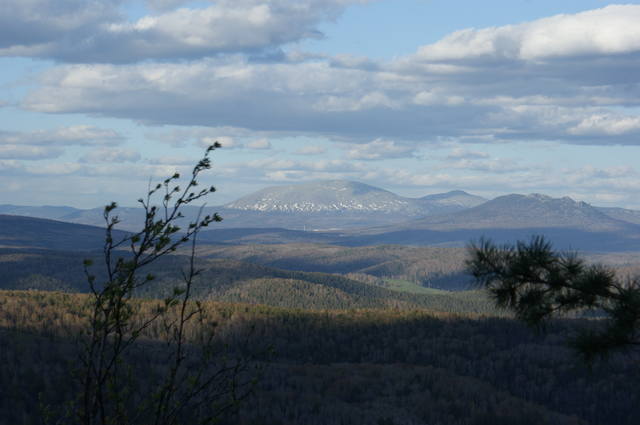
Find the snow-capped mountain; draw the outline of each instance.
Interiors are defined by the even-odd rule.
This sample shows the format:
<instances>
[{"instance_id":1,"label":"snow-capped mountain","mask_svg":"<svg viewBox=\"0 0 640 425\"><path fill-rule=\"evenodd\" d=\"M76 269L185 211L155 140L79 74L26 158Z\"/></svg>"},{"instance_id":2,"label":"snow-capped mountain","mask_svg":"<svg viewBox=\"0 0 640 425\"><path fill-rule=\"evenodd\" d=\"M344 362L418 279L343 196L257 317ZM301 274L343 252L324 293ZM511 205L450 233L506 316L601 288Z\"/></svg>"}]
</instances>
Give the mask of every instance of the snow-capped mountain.
<instances>
[{"instance_id":1,"label":"snow-capped mountain","mask_svg":"<svg viewBox=\"0 0 640 425\"><path fill-rule=\"evenodd\" d=\"M411 216L423 216L445 211L465 209L487 201L483 198L468 194L462 191L454 191L443 194L431 195L421 198L413 198L403 197L386 190L358 182L339 180L332 180L301 184L269 187L239 199L224 206L224 208L250 211L299 213L344 212L356 212L392 214L399 214Z\"/></svg>"},{"instance_id":2,"label":"snow-capped mountain","mask_svg":"<svg viewBox=\"0 0 640 425\"><path fill-rule=\"evenodd\" d=\"M206 213L219 212L225 221L215 226L225 228L236 227L240 228L273 227L301 230L347 229L353 227L362 227L394 224L435 214L456 212L485 201L485 199L460 191L456 191L419 198L404 197L383 189L358 182L339 180L330 180L307 183L268 187L222 206L208 207ZM38 217L91 225L104 226L103 208L83 210L66 207L23 207L8 205L0 205L0 213ZM118 208L117 213L121 219L120 228L128 230L137 230L142 224L143 215L140 208ZM180 225L186 225L197 216L198 207L185 206L184 211L186 218Z\"/></svg>"},{"instance_id":3,"label":"snow-capped mountain","mask_svg":"<svg viewBox=\"0 0 640 425\"><path fill-rule=\"evenodd\" d=\"M419 214L425 209L418 200L402 197L383 189L357 182L337 180L301 184L269 187L241 198L224 206L225 208L252 211L298 213L312 213L347 211L393 213L397 212Z\"/></svg>"},{"instance_id":4,"label":"snow-capped mountain","mask_svg":"<svg viewBox=\"0 0 640 425\"><path fill-rule=\"evenodd\" d=\"M458 191L418 198L404 197L383 189L358 182L339 180L329 180L307 183L268 187L223 206L220 212L224 218L227 226L248 227L280 227L300 229L343 229L394 224L431 215L463 210L486 199Z\"/></svg>"}]
</instances>

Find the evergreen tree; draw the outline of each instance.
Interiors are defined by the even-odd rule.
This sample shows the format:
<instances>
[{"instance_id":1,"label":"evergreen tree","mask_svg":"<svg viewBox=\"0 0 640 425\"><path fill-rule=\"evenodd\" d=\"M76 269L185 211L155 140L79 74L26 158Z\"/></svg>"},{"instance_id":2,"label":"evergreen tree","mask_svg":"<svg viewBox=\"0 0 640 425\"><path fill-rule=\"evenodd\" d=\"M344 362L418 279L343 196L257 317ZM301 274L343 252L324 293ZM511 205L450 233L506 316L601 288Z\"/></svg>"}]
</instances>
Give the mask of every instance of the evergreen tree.
<instances>
[{"instance_id":1,"label":"evergreen tree","mask_svg":"<svg viewBox=\"0 0 640 425\"><path fill-rule=\"evenodd\" d=\"M620 280L611 269L600 265L589 265L576 255L555 252L550 243L538 235L529 242L518 242L514 245L498 246L488 240L482 240L477 244L470 244L470 257L467 262L468 271L473 275L477 283L490 291L497 306L513 311L518 318L533 326L543 326L548 319L557 314L594 311L603 319L594 321L571 340L571 345L589 361L598 356L605 357L615 351L625 350L640 345L640 278Z\"/></svg>"}]
</instances>

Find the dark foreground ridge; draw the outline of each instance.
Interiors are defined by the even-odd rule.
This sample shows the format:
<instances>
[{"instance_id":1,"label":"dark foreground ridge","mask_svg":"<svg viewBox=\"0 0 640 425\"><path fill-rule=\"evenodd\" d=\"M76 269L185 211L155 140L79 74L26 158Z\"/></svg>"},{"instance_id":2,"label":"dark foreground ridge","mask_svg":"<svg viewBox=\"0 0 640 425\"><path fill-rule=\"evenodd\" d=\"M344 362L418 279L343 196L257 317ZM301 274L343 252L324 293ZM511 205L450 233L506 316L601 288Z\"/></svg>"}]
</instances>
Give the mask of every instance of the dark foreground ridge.
<instances>
[{"instance_id":1,"label":"dark foreground ridge","mask_svg":"<svg viewBox=\"0 0 640 425\"><path fill-rule=\"evenodd\" d=\"M572 353L563 345L564 335L580 323L573 321L555 322L546 336L539 335L517 322L508 319L386 310L309 311L207 302L208 319L218 323L218 337L237 355L249 356L266 368L254 394L240 409L238 414L223 418L221 424L288 423L317 425L324 424L551 424L635 425L640 413L637 359L622 356L605 365L596 364L592 370L577 362ZM0 359L3 363L0 373L0 416L6 423L26 425L40 423L38 402L60 407L74 390L71 374L76 354L72 338L84 322L82 295L33 292L0 292ZM133 350L130 359L137 374L151 380L162 356L153 342L159 330L149 329L147 342ZM150 311L154 301L143 301L143 311Z\"/></svg>"}]
</instances>

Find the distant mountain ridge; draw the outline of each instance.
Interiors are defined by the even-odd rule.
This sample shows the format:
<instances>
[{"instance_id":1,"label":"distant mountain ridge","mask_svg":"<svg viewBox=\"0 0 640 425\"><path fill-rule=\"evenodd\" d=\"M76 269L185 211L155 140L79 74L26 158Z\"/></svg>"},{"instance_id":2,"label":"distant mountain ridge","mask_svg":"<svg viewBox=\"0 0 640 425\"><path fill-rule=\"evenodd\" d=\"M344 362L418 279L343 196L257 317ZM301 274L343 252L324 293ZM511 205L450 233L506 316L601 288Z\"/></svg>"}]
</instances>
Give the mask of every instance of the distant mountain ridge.
<instances>
[{"instance_id":1,"label":"distant mountain ridge","mask_svg":"<svg viewBox=\"0 0 640 425\"><path fill-rule=\"evenodd\" d=\"M354 246L382 244L431 245L462 246L481 237L489 237L499 242L511 242L528 238L535 234L547 235L560 248L611 251L640 251L640 211L618 208L597 207L565 197L555 198L540 194L510 194L489 200L458 190L415 198L403 197L389 191L362 183L342 180L329 180L300 184L268 187L222 206L206 208L206 213L217 212L225 219L201 235L201 240L211 243L264 243L313 242ZM66 207L28 207L0 205L0 213L37 217L47 215L60 221L103 226L102 208L83 210ZM143 216L141 208L118 208L116 212L122 220L118 227L123 230L139 230ZM184 212L187 217L179 224L183 227L196 217L199 208L185 205Z\"/></svg>"},{"instance_id":2,"label":"distant mountain ridge","mask_svg":"<svg viewBox=\"0 0 640 425\"><path fill-rule=\"evenodd\" d=\"M427 216L461 210L486 201L486 199L459 191L436 195L434 198L414 198L404 197L383 189L357 182L342 180L330 180L308 183L268 187L223 206L220 212L224 219L223 227L280 227L296 230L343 230L396 224L409 220Z\"/></svg>"},{"instance_id":3,"label":"distant mountain ridge","mask_svg":"<svg viewBox=\"0 0 640 425\"><path fill-rule=\"evenodd\" d=\"M321 230L357 228L395 224L430 215L462 210L486 201L484 198L457 191L417 198L404 197L383 189L358 182L342 180L329 180L309 183L268 187L224 205L216 207L207 207L206 213L218 212L225 219L216 227L223 228L283 228L293 230ZM31 207L7 205L0 205L0 214L13 214L104 227L104 221L101 208L83 210L69 207ZM121 219L120 228L126 230L138 230L144 217L141 208L123 207L114 211ZM198 215L198 207L184 206L185 218L180 224L184 226Z\"/></svg>"},{"instance_id":4,"label":"distant mountain ridge","mask_svg":"<svg viewBox=\"0 0 640 425\"><path fill-rule=\"evenodd\" d=\"M535 235L543 235L560 249L596 251L640 251L640 225L606 215L606 209L596 208L587 203L575 201L568 197L554 198L539 194L521 195L513 194L499 197L475 207L444 215L430 216L396 225L353 231L351 239L345 243L354 245L391 244L463 246L470 242L482 238L489 238L499 243L513 243L519 240L526 240Z\"/></svg>"},{"instance_id":5,"label":"distant mountain ridge","mask_svg":"<svg viewBox=\"0 0 640 425\"><path fill-rule=\"evenodd\" d=\"M73 207L63 206L27 206L4 204L0 206L0 214L11 215L59 220L64 218L81 210Z\"/></svg>"},{"instance_id":6,"label":"distant mountain ridge","mask_svg":"<svg viewBox=\"0 0 640 425\"><path fill-rule=\"evenodd\" d=\"M600 209L596 208L585 202L575 201L569 197L555 198L545 195L535 193L527 195L513 194L498 197L485 203L468 209L444 216L427 217L406 224L405 227L418 228L429 228L435 230L444 230L490 228L537 228L552 227L579 228L592 231L598 231L619 230L631 224L608 215Z\"/></svg>"},{"instance_id":7,"label":"distant mountain ridge","mask_svg":"<svg viewBox=\"0 0 640 425\"><path fill-rule=\"evenodd\" d=\"M203 243L236 244L276 244L309 242L348 246L386 245L390 244L407 245L464 246L481 238L489 238L499 243L513 243L519 240L527 240L534 235L544 235L559 249L599 252L640 252L640 225L608 216L600 209L583 202L577 202L569 198L553 198L538 194L525 195L507 195L461 211L409 220L403 223L364 228L354 227L337 231L313 231L292 228L291 223L298 217L312 216L315 222L324 214L329 222L334 222L336 215L332 213L299 214L287 213L243 212L237 217L238 222L245 222L249 213L257 220L255 224L244 228L230 226L224 227L219 223L200 234L199 241ZM104 234L101 228L27 217L0 215L0 246L19 246L61 249L96 249ZM275 221L287 219L289 226L266 226L271 217ZM342 213L348 219L360 220L367 213Z\"/></svg>"},{"instance_id":8,"label":"distant mountain ridge","mask_svg":"<svg viewBox=\"0 0 640 425\"><path fill-rule=\"evenodd\" d=\"M476 195L473 195L461 190L454 190L445 193L435 194L425 196L419 199L426 201L436 203L444 209L448 206L452 209L457 207L462 208L471 208L488 201L487 199Z\"/></svg>"},{"instance_id":9,"label":"distant mountain ridge","mask_svg":"<svg viewBox=\"0 0 640 425\"><path fill-rule=\"evenodd\" d=\"M624 221L636 224L640 224L640 211L614 207L596 207L596 209L613 218Z\"/></svg>"},{"instance_id":10,"label":"distant mountain ridge","mask_svg":"<svg viewBox=\"0 0 640 425\"><path fill-rule=\"evenodd\" d=\"M268 187L224 205L225 208L232 209L268 212L306 213L345 211L380 212L390 213L397 212L416 207L409 198L404 198L389 191L361 183L337 180L282 186Z\"/></svg>"},{"instance_id":11,"label":"distant mountain ridge","mask_svg":"<svg viewBox=\"0 0 640 425\"><path fill-rule=\"evenodd\" d=\"M298 213L347 212L358 212L411 215L417 216L467 208L485 202L486 199L459 191L454 191L446 193L426 196L422 198L413 198L403 197L383 189L358 182L339 180L329 180L316 182L283 186L276 186L268 187L224 205L224 208L251 211Z\"/></svg>"}]
</instances>

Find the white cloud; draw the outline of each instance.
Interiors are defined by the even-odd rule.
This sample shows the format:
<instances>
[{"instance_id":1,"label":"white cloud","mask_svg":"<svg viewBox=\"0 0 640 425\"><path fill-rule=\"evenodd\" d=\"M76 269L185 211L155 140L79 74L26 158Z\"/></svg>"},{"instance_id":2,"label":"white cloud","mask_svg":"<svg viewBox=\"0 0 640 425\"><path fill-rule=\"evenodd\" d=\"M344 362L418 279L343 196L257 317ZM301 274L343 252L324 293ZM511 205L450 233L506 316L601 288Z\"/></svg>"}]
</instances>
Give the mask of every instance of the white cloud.
<instances>
[{"instance_id":1,"label":"white cloud","mask_svg":"<svg viewBox=\"0 0 640 425\"><path fill-rule=\"evenodd\" d=\"M567 130L569 134L580 136L598 136L602 135L607 136L611 136L622 135L630 133L640 134L640 117L636 116L624 116L620 114L604 113L589 116L583 119L576 125Z\"/></svg>"},{"instance_id":2,"label":"white cloud","mask_svg":"<svg viewBox=\"0 0 640 425\"><path fill-rule=\"evenodd\" d=\"M447 159L453 159L457 160L464 159L468 160L471 159L485 159L489 157L488 153L483 152L473 151L458 147L452 150L447 156Z\"/></svg>"},{"instance_id":3,"label":"white cloud","mask_svg":"<svg viewBox=\"0 0 640 425\"><path fill-rule=\"evenodd\" d=\"M266 137L270 134L298 134L327 136L341 140L358 142L379 138L401 141L434 141L444 138L475 140L545 140L597 144L639 144L635 132L638 115L614 113L608 106L632 106L640 96L640 74L629 71L627 80L638 80L636 85L614 79L621 71L599 69L595 71L586 63L580 63L586 73L593 72L600 78L611 74L613 79L595 89L566 71L551 64L538 74L517 67L510 75L495 76L482 67L460 74L438 76L438 89L433 89L435 75L406 72L407 65L390 64L382 69L356 69L332 67L325 59L294 63L254 63L237 56L177 64L101 65L74 65L60 66L45 72L41 77L42 85L25 98L22 106L35 111L55 113L89 113L136 120L146 123L201 127L196 134L189 129L169 137L175 145L182 135L191 138L214 137L221 134ZM605 117L596 122L593 117Z\"/></svg>"},{"instance_id":4,"label":"white cloud","mask_svg":"<svg viewBox=\"0 0 640 425\"><path fill-rule=\"evenodd\" d=\"M322 36L317 27L321 22L336 19L348 4L366 2L362 0L220 0L203 7L187 7L187 2L176 0L152 0L147 3L157 12L130 22L118 10L119 0L4 0L5 13L0 13L0 55L46 57L71 62L127 63L150 59L196 58L231 52L263 53L276 51L282 44Z\"/></svg>"},{"instance_id":5,"label":"white cloud","mask_svg":"<svg viewBox=\"0 0 640 425\"><path fill-rule=\"evenodd\" d=\"M447 169L462 169L460 170L497 174L516 173L530 170L532 167L520 165L517 160L509 159L486 159L481 160L467 159L459 159L459 160L443 165L438 168Z\"/></svg>"},{"instance_id":6,"label":"white cloud","mask_svg":"<svg viewBox=\"0 0 640 425\"><path fill-rule=\"evenodd\" d=\"M356 162L343 160L320 160L316 161L303 163L304 164L301 168L314 171L335 172L343 173L354 172L360 172L367 167L364 164Z\"/></svg>"},{"instance_id":7,"label":"white cloud","mask_svg":"<svg viewBox=\"0 0 640 425\"><path fill-rule=\"evenodd\" d=\"M95 164L85 166L82 170L83 175L105 178L113 178L114 175L127 176L131 179L137 180L141 182L147 181L151 177L155 179L163 179L178 172L182 175L188 175L189 171L194 167L191 166L184 166L180 164L137 164L133 167L129 164L120 164L105 163L101 164Z\"/></svg>"},{"instance_id":8,"label":"white cloud","mask_svg":"<svg viewBox=\"0 0 640 425\"><path fill-rule=\"evenodd\" d=\"M146 3L152 10L163 11L169 10L182 5L189 3L189 0L146 0Z\"/></svg>"},{"instance_id":9,"label":"white cloud","mask_svg":"<svg viewBox=\"0 0 640 425\"><path fill-rule=\"evenodd\" d=\"M459 105L465 102L463 96L447 96L437 92L437 91L430 90L428 91L422 91L416 94L413 99L414 103L421 105Z\"/></svg>"},{"instance_id":10,"label":"white cloud","mask_svg":"<svg viewBox=\"0 0 640 425\"><path fill-rule=\"evenodd\" d=\"M343 172L335 171L330 171L307 169L302 170L270 170L265 172L263 176L261 176L261 180L265 182L296 182L307 181L330 180L340 179L347 180L361 180L361 173L357 173L348 171Z\"/></svg>"},{"instance_id":11,"label":"white cloud","mask_svg":"<svg viewBox=\"0 0 640 425\"><path fill-rule=\"evenodd\" d=\"M365 93L356 97L351 97L347 95L334 95L322 96L314 105L315 109L325 112L333 112L356 111L378 108L399 108L400 102L394 100L385 94L379 91L372 91L374 92Z\"/></svg>"},{"instance_id":12,"label":"white cloud","mask_svg":"<svg viewBox=\"0 0 640 425\"><path fill-rule=\"evenodd\" d=\"M204 148L207 148L217 142L225 149L236 149L242 147L242 144L237 141L232 137L228 136L204 136L199 139L199 145Z\"/></svg>"},{"instance_id":13,"label":"white cloud","mask_svg":"<svg viewBox=\"0 0 640 425\"><path fill-rule=\"evenodd\" d=\"M33 165L28 165L26 168L27 172L34 175L46 175L53 176L68 175L73 174L81 170L83 166L75 162L60 162L56 163L52 163Z\"/></svg>"},{"instance_id":14,"label":"white cloud","mask_svg":"<svg viewBox=\"0 0 640 425\"><path fill-rule=\"evenodd\" d=\"M634 168L630 166L625 166L607 167L601 168L589 165L576 169L568 169L564 171L574 179L580 179L586 181L594 179L610 179L631 178L636 178L638 175L638 171Z\"/></svg>"},{"instance_id":15,"label":"white cloud","mask_svg":"<svg viewBox=\"0 0 640 425\"><path fill-rule=\"evenodd\" d=\"M5 159L13 159L32 160L49 159L58 157L63 153L62 149L55 147L34 146L7 144L0 144L0 158Z\"/></svg>"},{"instance_id":16,"label":"white cloud","mask_svg":"<svg viewBox=\"0 0 640 425\"><path fill-rule=\"evenodd\" d=\"M0 55L18 55L22 52L31 52L35 54L55 47L56 42L62 43L68 37L89 37L91 33L106 23L123 19L116 7L122 1L114 0L3 0L0 6Z\"/></svg>"},{"instance_id":17,"label":"white cloud","mask_svg":"<svg viewBox=\"0 0 640 425\"><path fill-rule=\"evenodd\" d=\"M217 141L222 144L228 149L242 148L242 144L236 139L245 137L251 134L246 130L237 128L221 126L222 127L184 126L169 129L171 130L150 130L145 134L145 138L151 141L157 141L168 144L175 147L182 147L194 144L205 149L213 143Z\"/></svg>"},{"instance_id":18,"label":"white cloud","mask_svg":"<svg viewBox=\"0 0 640 425\"><path fill-rule=\"evenodd\" d=\"M14 176L21 173L24 168L23 162L13 159L5 160L7 159L0 159L0 174Z\"/></svg>"},{"instance_id":19,"label":"white cloud","mask_svg":"<svg viewBox=\"0 0 640 425\"><path fill-rule=\"evenodd\" d=\"M271 144L268 139L263 138L261 139L257 139L246 144L247 148L257 150L266 150L271 148Z\"/></svg>"},{"instance_id":20,"label":"white cloud","mask_svg":"<svg viewBox=\"0 0 640 425\"><path fill-rule=\"evenodd\" d=\"M274 61L255 61L242 54L221 54L211 58L173 63L167 62L120 65L59 65L42 73L39 86L28 94L21 106L46 113L84 113L135 120L147 124L201 127L181 133L194 143L221 135L234 138L226 147L239 147L237 140L270 139L275 135L306 135L353 143L351 158L382 159L382 149L391 157L411 156L412 150L443 140L487 142L543 140L579 144L639 144L638 131L640 120L632 108L640 105L640 75L637 71L640 41L636 42L636 27L623 26L640 12L640 6L613 6L588 12L547 18L524 24L457 32L411 55L386 62L343 56L333 58L321 55L291 54ZM186 22L198 22L240 10L263 10L267 5L275 20L293 16L291 26L306 22L303 27L313 32L317 23L338 15L351 1L226 0L200 9L169 9L178 3L159 0L153 3L162 13L133 22L110 21L109 31L122 33L124 50L135 32L158 31L161 49L177 49L188 55L196 49L212 48L213 38L207 31L227 31L205 25L182 25ZM239 16L251 25L270 25L266 14ZM548 33L557 38L555 45L546 50L541 48ZM385 146L368 146L362 142L392 140ZM177 145L179 139L168 134L165 139ZM151 45L148 58L158 54ZM261 31L241 36L253 37ZM274 39L269 47L282 42Z\"/></svg>"},{"instance_id":21,"label":"white cloud","mask_svg":"<svg viewBox=\"0 0 640 425\"><path fill-rule=\"evenodd\" d=\"M153 165L167 165L176 167L179 166L194 166L194 159L190 157L182 156L170 155L172 156L164 156L145 159L147 163Z\"/></svg>"},{"instance_id":22,"label":"white cloud","mask_svg":"<svg viewBox=\"0 0 640 425\"><path fill-rule=\"evenodd\" d=\"M385 159L411 157L414 151L414 147L400 145L393 141L380 139L377 139L373 141L365 144L354 145L347 153L347 157L351 159L374 160L383 160Z\"/></svg>"},{"instance_id":23,"label":"white cloud","mask_svg":"<svg viewBox=\"0 0 640 425\"><path fill-rule=\"evenodd\" d=\"M80 158L80 161L91 163L111 163L134 162L138 161L141 158L140 153L132 149L120 148L105 148L107 147L93 150L87 153Z\"/></svg>"},{"instance_id":24,"label":"white cloud","mask_svg":"<svg viewBox=\"0 0 640 425\"><path fill-rule=\"evenodd\" d=\"M256 131L295 132L336 132L336 126L344 128L349 123L348 131L376 134L391 132L401 124L395 118L407 115L405 111L373 108L371 103L362 104L362 111L350 104L352 98L367 99L370 84L398 91L412 89L413 83L398 76L332 67L322 62L307 62L298 64L276 63L252 63L238 57L224 59L208 60L182 64L149 64L126 66L96 65L61 66L45 73L42 78L43 86L26 97L24 107L43 112L80 112L93 111L102 114L165 124L239 127ZM313 106L330 98L344 98L346 103L342 106L357 114L352 116L332 110L319 110ZM438 118L437 110L433 118L424 123L425 127ZM372 121L370 113L381 115ZM415 114L408 114L409 119L416 120Z\"/></svg>"},{"instance_id":25,"label":"white cloud","mask_svg":"<svg viewBox=\"0 0 640 425\"><path fill-rule=\"evenodd\" d=\"M247 170L250 169L261 174L264 170L271 171L277 171L290 172L297 171L334 173L346 173L361 172L367 168L364 164L359 162L346 160L331 160L327 159L311 161L300 161L289 159L284 159L273 157L269 157L250 161L235 168Z\"/></svg>"},{"instance_id":26,"label":"white cloud","mask_svg":"<svg viewBox=\"0 0 640 425\"><path fill-rule=\"evenodd\" d=\"M279 170L277 171L269 171L265 173L264 178L269 181L282 182L294 182L304 180L307 175L304 171L294 170Z\"/></svg>"},{"instance_id":27,"label":"white cloud","mask_svg":"<svg viewBox=\"0 0 640 425\"><path fill-rule=\"evenodd\" d=\"M623 54L640 51L640 28L637 24L640 20L640 5L611 5L603 8L570 15L559 15L521 24L481 29L467 29L454 32L436 43L422 47L418 54L421 58L431 61L444 61L455 60L470 61L481 58L490 59L509 59L530 61L564 57Z\"/></svg>"},{"instance_id":28,"label":"white cloud","mask_svg":"<svg viewBox=\"0 0 640 425\"><path fill-rule=\"evenodd\" d=\"M328 150L323 146L315 145L311 145L309 146L305 146L295 151L294 153L298 155L320 155L326 152Z\"/></svg>"},{"instance_id":29,"label":"white cloud","mask_svg":"<svg viewBox=\"0 0 640 425\"><path fill-rule=\"evenodd\" d=\"M21 145L44 146L93 145L111 145L120 143L125 139L119 133L114 130L97 128L98 127L83 125L75 125L77 126L63 127L57 129L43 130L38 130L30 132L20 132L0 131L0 145Z\"/></svg>"},{"instance_id":30,"label":"white cloud","mask_svg":"<svg viewBox=\"0 0 640 425\"><path fill-rule=\"evenodd\" d=\"M298 168L300 163L289 159L271 158L265 158L261 159L253 160L247 163L249 168L274 170L291 169Z\"/></svg>"}]
</instances>

